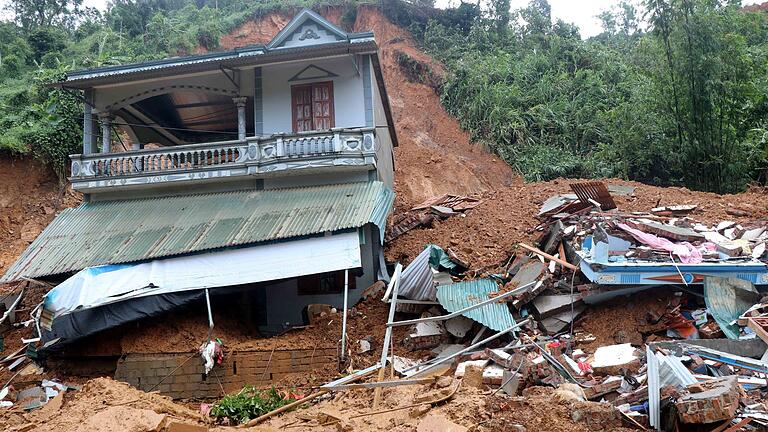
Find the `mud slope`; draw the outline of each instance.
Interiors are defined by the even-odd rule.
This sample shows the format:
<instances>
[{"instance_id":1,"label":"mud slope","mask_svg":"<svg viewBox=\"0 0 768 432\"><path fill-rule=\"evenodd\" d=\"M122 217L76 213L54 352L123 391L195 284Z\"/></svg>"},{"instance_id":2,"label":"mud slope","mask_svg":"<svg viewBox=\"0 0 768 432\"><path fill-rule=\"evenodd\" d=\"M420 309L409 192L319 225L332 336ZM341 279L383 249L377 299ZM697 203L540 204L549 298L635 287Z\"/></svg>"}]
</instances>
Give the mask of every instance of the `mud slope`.
<instances>
[{"instance_id":1,"label":"mud slope","mask_svg":"<svg viewBox=\"0 0 768 432\"><path fill-rule=\"evenodd\" d=\"M381 61L400 145L395 151L396 174L395 179L399 207L419 202L429 197L446 193L469 194L492 189L519 181L507 164L470 142L468 134L461 129L457 121L444 110L437 94L426 84L409 82L398 66L396 60L396 52L401 51L439 71L442 67L428 56L419 50L409 32L393 24L374 6L361 6L358 10L354 31L372 30L379 45ZM230 49L244 45L268 42L290 19L290 13L273 13L252 21L247 22L221 38L220 45L221 49ZM326 8L318 12L335 24L340 24L340 9Z\"/></svg>"},{"instance_id":2,"label":"mud slope","mask_svg":"<svg viewBox=\"0 0 768 432\"><path fill-rule=\"evenodd\" d=\"M77 205L81 201L79 195L61 189L56 178L51 171L30 158L15 158L0 154L0 275L4 274L6 270L47 225L61 209Z\"/></svg>"},{"instance_id":3,"label":"mud slope","mask_svg":"<svg viewBox=\"0 0 768 432\"><path fill-rule=\"evenodd\" d=\"M425 84L409 82L396 63L396 52L401 51L413 58L424 63L435 65L435 61L418 49L409 32L393 24L373 6L362 6L358 11L355 30L373 30L380 49L380 55L400 145L395 151L396 161L396 187L401 203L420 201L429 197L446 193L470 194L512 184L517 180L513 171L507 164L478 146L471 143L468 134L460 128L458 121L444 110L438 95Z\"/></svg>"}]
</instances>

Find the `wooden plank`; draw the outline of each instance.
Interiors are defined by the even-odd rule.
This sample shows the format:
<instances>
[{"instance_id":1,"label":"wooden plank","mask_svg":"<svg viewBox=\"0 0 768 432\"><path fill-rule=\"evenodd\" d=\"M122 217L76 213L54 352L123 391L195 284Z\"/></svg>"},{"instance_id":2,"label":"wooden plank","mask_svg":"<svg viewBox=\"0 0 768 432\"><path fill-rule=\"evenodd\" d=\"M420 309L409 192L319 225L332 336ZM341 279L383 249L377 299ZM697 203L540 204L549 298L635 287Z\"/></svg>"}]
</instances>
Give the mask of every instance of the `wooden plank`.
<instances>
[{"instance_id":1,"label":"wooden plank","mask_svg":"<svg viewBox=\"0 0 768 432\"><path fill-rule=\"evenodd\" d=\"M758 317L750 317L747 321L747 326L751 329L764 341L768 344L768 318Z\"/></svg>"},{"instance_id":2,"label":"wooden plank","mask_svg":"<svg viewBox=\"0 0 768 432\"><path fill-rule=\"evenodd\" d=\"M562 259L557 258L542 251L534 247L528 245L524 243L519 243L519 246L533 253L541 256L549 260L554 261L559 264L565 267L574 271L578 270L578 267Z\"/></svg>"},{"instance_id":3,"label":"wooden plank","mask_svg":"<svg viewBox=\"0 0 768 432\"><path fill-rule=\"evenodd\" d=\"M706 239L703 235L691 229L687 228L663 224L648 220L650 221L640 221L636 225L637 229L671 239L681 241L700 241Z\"/></svg>"},{"instance_id":4,"label":"wooden plank","mask_svg":"<svg viewBox=\"0 0 768 432\"><path fill-rule=\"evenodd\" d=\"M739 422L735 425L727 429L725 432L735 432L741 430L741 429L752 421L752 418L748 417L746 417Z\"/></svg>"}]
</instances>

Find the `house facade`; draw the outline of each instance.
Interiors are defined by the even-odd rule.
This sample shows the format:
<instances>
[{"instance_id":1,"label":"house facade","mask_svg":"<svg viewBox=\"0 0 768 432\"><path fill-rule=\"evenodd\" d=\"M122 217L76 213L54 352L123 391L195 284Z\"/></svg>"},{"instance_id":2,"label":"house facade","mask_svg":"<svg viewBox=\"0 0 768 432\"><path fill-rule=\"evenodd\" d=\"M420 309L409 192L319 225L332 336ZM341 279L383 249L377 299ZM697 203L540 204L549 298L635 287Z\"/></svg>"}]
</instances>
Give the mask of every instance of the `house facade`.
<instances>
[{"instance_id":1,"label":"house facade","mask_svg":"<svg viewBox=\"0 0 768 432\"><path fill-rule=\"evenodd\" d=\"M386 275L382 252L383 232L393 200L393 149L397 141L373 33L348 33L306 8L297 14L270 43L220 52L73 72L57 85L84 95L83 153L71 156L71 182L74 189L85 194L82 206L63 211L21 256L0 281L38 278L60 283L47 295L42 311L42 339L68 341L134 320L167 312L191 302L225 295L239 299L233 307L251 318L265 335L306 324L306 306L320 302L341 308L346 288L351 305L359 299L362 290Z\"/></svg>"}]
</instances>

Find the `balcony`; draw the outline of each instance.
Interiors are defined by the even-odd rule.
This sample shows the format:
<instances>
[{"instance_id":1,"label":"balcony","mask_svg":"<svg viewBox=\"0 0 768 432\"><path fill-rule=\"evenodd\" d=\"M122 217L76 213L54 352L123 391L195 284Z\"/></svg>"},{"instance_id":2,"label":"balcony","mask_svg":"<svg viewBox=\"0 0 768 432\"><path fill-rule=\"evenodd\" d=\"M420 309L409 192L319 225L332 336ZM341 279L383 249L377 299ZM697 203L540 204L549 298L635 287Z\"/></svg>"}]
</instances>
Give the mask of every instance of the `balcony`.
<instances>
[{"instance_id":1,"label":"balcony","mask_svg":"<svg viewBox=\"0 0 768 432\"><path fill-rule=\"evenodd\" d=\"M337 129L328 131L273 135L268 137L254 137L241 141L228 141L109 153L71 155L71 181L74 189L86 193L125 188L135 189L187 182L246 179L250 176L257 178L280 175L289 175L309 172L333 172L352 169L365 170L375 169L376 161L375 130L371 128L356 129Z\"/></svg>"}]
</instances>

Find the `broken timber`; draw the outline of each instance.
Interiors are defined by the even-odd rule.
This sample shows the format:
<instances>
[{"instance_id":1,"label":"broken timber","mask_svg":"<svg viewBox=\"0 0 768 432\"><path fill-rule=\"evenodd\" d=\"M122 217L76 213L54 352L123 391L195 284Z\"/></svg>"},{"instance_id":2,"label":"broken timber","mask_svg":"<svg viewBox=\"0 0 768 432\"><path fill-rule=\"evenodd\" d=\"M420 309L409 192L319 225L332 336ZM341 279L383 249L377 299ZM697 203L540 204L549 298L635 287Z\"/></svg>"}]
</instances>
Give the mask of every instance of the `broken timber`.
<instances>
[{"instance_id":1,"label":"broken timber","mask_svg":"<svg viewBox=\"0 0 768 432\"><path fill-rule=\"evenodd\" d=\"M562 259L555 257L540 250L534 247L528 245L524 243L519 243L519 246L535 254L539 255L548 260L553 261L569 269L574 271L578 270L578 267Z\"/></svg>"}]
</instances>

